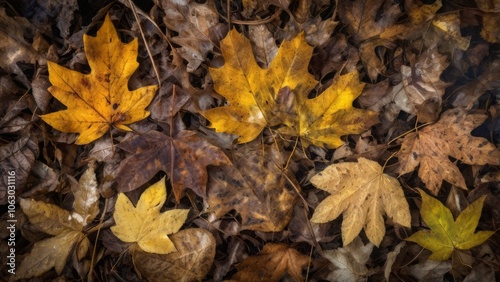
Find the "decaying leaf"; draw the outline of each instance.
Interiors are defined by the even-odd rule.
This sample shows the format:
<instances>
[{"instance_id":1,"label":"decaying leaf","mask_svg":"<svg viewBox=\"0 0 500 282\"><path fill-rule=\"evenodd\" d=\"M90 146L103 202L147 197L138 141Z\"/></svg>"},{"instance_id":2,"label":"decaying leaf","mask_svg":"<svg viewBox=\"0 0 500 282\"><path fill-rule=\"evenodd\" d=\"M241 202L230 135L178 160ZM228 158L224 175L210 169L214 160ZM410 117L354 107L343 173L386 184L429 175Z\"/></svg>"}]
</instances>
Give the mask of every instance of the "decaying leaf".
<instances>
[{"instance_id":1,"label":"decaying leaf","mask_svg":"<svg viewBox=\"0 0 500 282\"><path fill-rule=\"evenodd\" d=\"M255 149L247 149L237 153L233 162L233 166L223 166L214 168L210 172L207 187L209 211L213 211L218 218L235 209L240 215L242 219L241 229L247 229L268 232L281 231L291 219L293 207L298 196L289 182L295 178L290 174L281 170L282 161L278 152L274 146L263 146ZM292 184L299 187L295 180Z\"/></svg>"},{"instance_id":2,"label":"decaying leaf","mask_svg":"<svg viewBox=\"0 0 500 282\"><path fill-rule=\"evenodd\" d=\"M116 225L111 227L111 231L121 240L128 243L136 243L143 251L158 254L166 254L177 251L172 241L167 235L178 232L186 220L189 210L187 209L176 209L170 210L160 213L160 210L163 206L166 200L166 195L165 178L162 179L148 188L144 191L135 207L124 193L120 193L116 202L113 215Z\"/></svg>"},{"instance_id":3,"label":"decaying leaf","mask_svg":"<svg viewBox=\"0 0 500 282\"><path fill-rule=\"evenodd\" d=\"M27 215L31 223L43 232L55 236L50 238L36 242L32 250L22 261L16 273L16 279L27 278L39 276L54 267L57 273L61 274L69 256L77 243L80 247L79 253L85 254L90 244L85 233L82 232L83 228L94 219L99 210L99 193L97 189L97 184L93 166L90 166L80 178L78 188L74 194L75 198L74 207L72 213L55 205L33 200L20 199L20 203L23 213Z\"/></svg>"},{"instance_id":4,"label":"decaying leaf","mask_svg":"<svg viewBox=\"0 0 500 282\"><path fill-rule=\"evenodd\" d=\"M344 246L350 244L363 227L368 238L374 245L379 246L385 234L385 226L383 218L385 212L393 221L406 227L410 227L410 211L399 182L394 178L383 173L383 168L376 162L363 158L359 158L357 163L351 162L330 165L323 171L311 178L311 183L318 188L326 191L331 194L318 205L311 219L311 222L322 223L334 220L343 212L342 233L342 239Z\"/></svg>"},{"instance_id":5,"label":"decaying leaf","mask_svg":"<svg viewBox=\"0 0 500 282\"><path fill-rule=\"evenodd\" d=\"M188 63L187 70L190 72L195 71L205 59L207 55L214 47L214 43L211 36L217 33L217 29L221 28L214 4L210 1L200 3L196 1L188 0L156 0L154 1L165 13L164 22L168 28L178 32L177 36L172 37L173 42L180 45L179 53Z\"/></svg>"},{"instance_id":6,"label":"decaying leaf","mask_svg":"<svg viewBox=\"0 0 500 282\"><path fill-rule=\"evenodd\" d=\"M303 268L309 263L309 257L286 245L281 243L267 243L259 254L247 258L241 263L237 265L238 272L232 277L230 281L260 281L263 279L270 282L279 281L287 274L295 281L303 281L304 279L302 273Z\"/></svg>"},{"instance_id":7,"label":"decaying leaf","mask_svg":"<svg viewBox=\"0 0 500 282\"><path fill-rule=\"evenodd\" d=\"M301 136L305 145L311 144L334 148L343 144L340 135L360 133L377 122L377 113L353 108L352 103L360 94L364 86L359 80L357 71L339 77L337 81L322 94L313 99L308 99L309 93L317 83L313 76L308 72L308 64L314 48L306 43L303 32L290 41L283 41L276 56L267 69L260 68L251 55L252 50L248 39L233 29L220 44L225 62L223 67L209 69L214 82L214 89L228 100L229 106L214 108L200 113L211 122L211 127L217 131L238 135L240 143L249 142L256 138L266 126L287 125L283 133Z\"/></svg>"},{"instance_id":8,"label":"decaying leaf","mask_svg":"<svg viewBox=\"0 0 500 282\"><path fill-rule=\"evenodd\" d=\"M8 195L14 196L8 192L8 187L13 185L8 183L15 179L15 188L14 192L18 195L24 190L24 187L28 179L29 174L35 162L35 159L38 157L39 149L36 138L34 137L25 137L21 138L15 142L10 143L4 146L0 147L0 170L4 176L0 181L1 184L0 189L0 205L5 205L8 201Z\"/></svg>"},{"instance_id":9,"label":"decaying leaf","mask_svg":"<svg viewBox=\"0 0 500 282\"><path fill-rule=\"evenodd\" d=\"M195 228L182 230L170 236L170 238L178 251L166 255L154 254L137 251L133 253L134 265L142 275L150 281L170 281L174 282L181 281L201 281L206 275L211 268L215 256L216 248L216 241L212 234L207 230Z\"/></svg>"},{"instance_id":10,"label":"decaying leaf","mask_svg":"<svg viewBox=\"0 0 500 282\"><path fill-rule=\"evenodd\" d=\"M53 127L64 132L75 132L80 133L75 144L87 144L101 137L111 126L126 131L131 131L127 125L146 118L149 114L145 109L152 99L158 87L154 86L148 86L130 91L128 87L128 81L139 65L137 61L138 45L137 38L125 45L121 42L108 14L103 24L97 33L97 37L84 35L84 43L88 61L91 70L91 74L83 74L63 67L53 62L48 61L49 79L52 85L49 90L55 98L68 107L68 109L40 116L43 120Z\"/></svg>"},{"instance_id":11,"label":"decaying leaf","mask_svg":"<svg viewBox=\"0 0 500 282\"><path fill-rule=\"evenodd\" d=\"M420 164L418 174L428 189L436 195L440 189L443 180L463 189L467 189L464 179L458 167L447 157L450 156L466 164L473 165L480 165L491 164L496 165L500 164L500 151L494 145L483 138L470 136L470 132L479 125L487 118L486 115L479 113L467 113L463 108L457 108L446 111L442 114L441 118L437 123L428 126L417 132L411 133L405 136L401 149L396 156L397 156L400 162L399 173L402 175L413 171Z\"/></svg>"},{"instance_id":12,"label":"decaying leaf","mask_svg":"<svg viewBox=\"0 0 500 282\"><path fill-rule=\"evenodd\" d=\"M328 250L324 251L324 257L331 262L329 275L327 276L328 281L366 281L366 279L371 273L366 266L372 252L374 244L370 243L364 245L362 241L358 236L350 244L342 248L339 248L335 250Z\"/></svg>"},{"instance_id":13,"label":"decaying leaf","mask_svg":"<svg viewBox=\"0 0 500 282\"><path fill-rule=\"evenodd\" d=\"M207 141L203 139L194 132L185 130L178 133L172 138L164 134L157 131L151 131L146 134L135 136L119 144L118 147L130 153L131 153L120 166L117 178L118 186L118 190L122 192L127 192L133 190L147 182L157 173L161 170L168 174L171 180L174 195L178 203L183 195L186 188L192 189L195 193L204 198L206 197L206 189L207 177L206 167L210 165L216 165L229 164L230 162L221 149L212 145Z\"/></svg>"},{"instance_id":14,"label":"decaying leaf","mask_svg":"<svg viewBox=\"0 0 500 282\"><path fill-rule=\"evenodd\" d=\"M423 247L432 251L432 255L428 259L435 260L447 260L455 250L467 250L484 242L495 232L493 231L481 231L474 233L480 218L484 200L487 196L483 196L463 210L455 221L450 210L444 206L441 202L428 195L423 191L419 189L418 190L422 198L422 205L420 211L423 220L431 230L422 230L415 233L410 236L406 240L417 243Z\"/></svg>"}]
</instances>

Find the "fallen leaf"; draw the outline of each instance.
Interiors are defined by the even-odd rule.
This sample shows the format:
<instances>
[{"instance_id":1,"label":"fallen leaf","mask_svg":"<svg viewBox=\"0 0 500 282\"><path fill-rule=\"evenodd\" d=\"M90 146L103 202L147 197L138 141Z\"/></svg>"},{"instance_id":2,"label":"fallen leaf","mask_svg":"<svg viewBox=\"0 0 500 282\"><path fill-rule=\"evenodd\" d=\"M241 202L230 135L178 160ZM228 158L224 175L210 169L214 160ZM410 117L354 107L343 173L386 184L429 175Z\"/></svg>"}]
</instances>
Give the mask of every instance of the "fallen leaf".
<instances>
[{"instance_id":1,"label":"fallen leaf","mask_svg":"<svg viewBox=\"0 0 500 282\"><path fill-rule=\"evenodd\" d=\"M428 258L431 260L447 260L455 250L467 250L483 243L495 232L493 231L481 231L474 233L480 218L484 200L486 196L481 197L462 211L455 221L451 211L440 202L427 194L418 188L422 198L422 205L420 211L423 220L431 230L422 230L415 233L405 240L417 243L423 247L432 251L432 255Z\"/></svg>"},{"instance_id":2,"label":"fallen leaf","mask_svg":"<svg viewBox=\"0 0 500 282\"><path fill-rule=\"evenodd\" d=\"M447 111L443 113L440 120L436 123L415 132L407 134L404 139L400 150L397 154L400 163L399 172L400 175L412 172L420 164L418 174L428 189L436 195L440 189L443 180L463 189L467 189L464 178L456 165L451 162L448 156L455 158L466 164L473 165L482 165L489 164L496 165L500 164L500 151L491 143L484 138L471 136L470 132L482 123L487 118L485 114L475 113L468 114L464 109L456 108Z\"/></svg>"},{"instance_id":3,"label":"fallen leaf","mask_svg":"<svg viewBox=\"0 0 500 282\"><path fill-rule=\"evenodd\" d=\"M272 33L267 29L266 25L263 24L259 25L249 25L249 37L252 44L252 49L256 60L262 68L268 68L278 51L275 40Z\"/></svg>"},{"instance_id":4,"label":"fallen leaf","mask_svg":"<svg viewBox=\"0 0 500 282\"><path fill-rule=\"evenodd\" d=\"M252 50L248 39L233 29L220 44L225 62L222 68L210 68L210 73L214 82L214 89L228 100L229 106L214 108L200 113L211 122L211 127L217 131L239 135L238 143L244 143L254 140L266 126L270 127L282 124L287 126L282 133L301 136L305 145L311 144L336 148L342 144L341 135L360 133L377 122L377 113L353 108L351 103L362 91L364 84L359 81L357 71L339 77L335 83L322 94L313 99L308 99L309 93L317 83L313 76L308 72L308 64L312 54L313 48L305 42L303 33L290 40L282 43L275 58L267 69L261 69L252 57ZM286 94L286 98L281 97Z\"/></svg>"},{"instance_id":5,"label":"fallen leaf","mask_svg":"<svg viewBox=\"0 0 500 282\"><path fill-rule=\"evenodd\" d=\"M280 154L274 146L263 146L253 149L244 149L236 153L231 166L226 165L212 169L209 174L209 180L207 184L208 202L209 207L206 211L215 212L217 219L234 209L240 214L242 221L241 228L251 230L267 232L274 232L283 230L291 219L293 207L298 196L293 190L292 183L299 187L291 173L283 172L280 166L282 162Z\"/></svg>"},{"instance_id":6,"label":"fallen leaf","mask_svg":"<svg viewBox=\"0 0 500 282\"><path fill-rule=\"evenodd\" d=\"M119 144L118 147L130 153L131 153L122 163L119 168L119 172L117 178L118 190L122 192L127 192L133 190L147 182L157 173L161 170L165 172L170 178L175 198L179 202L186 188L193 190L199 196L205 198L206 196L207 171L206 167L210 165L216 166L231 163L221 149L212 145L192 131L183 130L177 134L172 138L164 134L157 131L151 131L145 134L135 136Z\"/></svg>"},{"instance_id":7,"label":"fallen leaf","mask_svg":"<svg viewBox=\"0 0 500 282\"><path fill-rule=\"evenodd\" d=\"M94 219L99 210L99 193L97 189L97 184L93 166L91 164L79 180L78 188L74 194L75 198L74 207L72 213L55 205L33 200L20 199L20 205L23 213L27 215L31 223L43 232L55 236L50 238L36 242L32 250L22 261L16 273L16 279L36 277L44 273L54 267L57 273L60 275L75 245L79 244L82 248L77 252L85 254L88 250L89 242L83 230L84 227Z\"/></svg>"},{"instance_id":8,"label":"fallen leaf","mask_svg":"<svg viewBox=\"0 0 500 282\"><path fill-rule=\"evenodd\" d=\"M445 261L440 261L426 260L426 261L418 264L412 265L408 267L410 274L411 275L416 278L420 281L442 281L444 274L448 273L452 268L451 262Z\"/></svg>"},{"instance_id":9,"label":"fallen leaf","mask_svg":"<svg viewBox=\"0 0 500 282\"><path fill-rule=\"evenodd\" d=\"M311 183L318 188L326 191L331 194L318 205L311 219L314 223L324 223L335 219L343 212L342 233L342 239L344 246L350 244L358 235L363 227L368 238L374 245L379 246L385 234L385 225L382 215L387 214L394 222L410 228L410 211L403 192L397 179L383 173L383 168L376 162L363 158L359 158L357 163L349 162L330 165L324 170L310 179Z\"/></svg>"},{"instance_id":10,"label":"fallen leaf","mask_svg":"<svg viewBox=\"0 0 500 282\"><path fill-rule=\"evenodd\" d=\"M392 270L394 264L397 260L397 258L400 253L402 248L403 248L407 242L403 241L397 245L394 249L394 250L388 253L386 261L384 265L384 277L386 281L390 281L390 275L393 270L393 268Z\"/></svg>"},{"instance_id":11,"label":"fallen leaf","mask_svg":"<svg viewBox=\"0 0 500 282\"><path fill-rule=\"evenodd\" d=\"M222 28L215 6L211 1L201 3L190 0L179 0L175 1L169 0L155 0L156 5L162 8L165 14L164 18L164 22L168 29L176 31L178 35L171 37L172 42L180 45L179 54L188 62L187 71L191 72L195 71L206 58L208 52L212 51L214 47L214 43L211 36L217 33L217 30Z\"/></svg>"},{"instance_id":12,"label":"fallen leaf","mask_svg":"<svg viewBox=\"0 0 500 282\"><path fill-rule=\"evenodd\" d=\"M132 91L128 90L128 81L139 65L137 61L138 45L137 38L125 45L121 42L108 14L103 24L97 33L97 37L84 35L84 43L88 61L91 69L91 74L83 74L63 67L53 62L48 61L49 80L53 86L48 89L54 97L69 108L68 109L40 116L46 122L53 127L63 132L76 132L80 134L75 143L80 144L87 144L101 137L111 126L126 131L131 130L127 125L146 118L149 114L145 109L152 99L158 87L154 86L147 86Z\"/></svg>"},{"instance_id":13,"label":"fallen leaf","mask_svg":"<svg viewBox=\"0 0 500 282\"><path fill-rule=\"evenodd\" d=\"M36 138L27 136L19 139L15 142L12 142L0 147L0 170L5 177L2 177L0 189L0 205L5 205L8 201L8 195L14 196L9 192L8 194L8 187L13 185L8 184L15 178L15 188L14 192L18 195L22 193L26 184L32 168L39 153L39 149ZM12 176L9 179L8 175Z\"/></svg>"},{"instance_id":14,"label":"fallen leaf","mask_svg":"<svg viewBox=\"0 0 500 282\"><path fill-rule=\"evenodd\" d=\"M149 281L171 281L175 282L180 281L201 281L206 275L211 268L215 256L216 248L216 243L215 239L211 233L205 229L191 228L190 229L182 230L170 236L170 238L178 251L164 255L147 253L138 251L133 253L134 265L143 276Z\"/></svg>"},{"instance_id":15,"label":"fallen leaf","mask_svg":"<svg viewBox=\"0 0 500 282\"><path fill-rule=\"evenodd\" d=\"M286 274L290 275L293 281L303 281L304 279L302 272L303 268L309 263L309 257L286 245L281 243L267 243L257 255L248 257L241 263L236 266L238 272L234 275L232 277L230 281L259 281L263 280L271 282L275 281L279 282Z\"/></svg>"},{"instance_id":16,"label":"fallen leaf","mask_svg":"<svg viewBox=\"0 0 500 282\"><path fill-rule=\"evenodd\" d=\"M328 274L327 281L365 281L368 276L372 274L370 270L366 267L374 246L371 242L365 245L359 237L356 237L350 244L345 246L345 247L334 250L324 250L324 257L332 263L329 267L331 272Z\"/></svg>"},{"instance_id":17,"label":"fallen leaf","mask_svg":"<svg viewBox=\"0 0 500 282\"><path fill-rule=\"evenodd\" d=\"M401 10L398 4L392 1L380 0L357 0L353 1L339 1L339 16L343 23L345 23L350 34L354 35L354 38L357 44L365 40L376 36L383 32L388 27L393 25L398 19L402 15Z\"/></svg>"},{"instance_id":18,"label":"fallen leaf","mask_svg":"<svg viewBox=\"0 0 500 282\"><path fill-rule=\"evenodd\" d=\"M115 206L113 215L116 225L111 227L112 233L124 242L131 243L135 243L145 252L160 254L166 254L177 251L172 241L167 235L178 232L184 223L188 215L189 209L176 209L170 210L160 213L160 210L163 206L166 200L166 195L165 178L162 179L145 190L142 194L136 206L134 206L124 193L119 193Z\"/></svg>"}]
</instances>

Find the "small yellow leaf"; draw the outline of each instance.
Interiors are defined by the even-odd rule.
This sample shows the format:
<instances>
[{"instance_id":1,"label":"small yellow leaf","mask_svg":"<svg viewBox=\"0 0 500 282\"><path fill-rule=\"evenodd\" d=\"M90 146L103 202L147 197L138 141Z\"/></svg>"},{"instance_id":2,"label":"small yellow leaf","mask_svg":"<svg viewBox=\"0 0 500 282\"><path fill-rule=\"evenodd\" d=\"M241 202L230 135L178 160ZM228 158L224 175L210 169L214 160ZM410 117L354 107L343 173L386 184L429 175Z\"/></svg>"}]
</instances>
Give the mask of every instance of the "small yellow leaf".
<instances>
[{"instance_id":1,"label":"small yellow leaf","mask_svg":"<svg viewBox=\"0 0 500 282\"><path fill-rule=\"evenodd\" d=\"M174 244L167 235L175 233L182 227L187 217L189 209L175 209L160 213L160 210L165 202L166 196L165 178L154 184L144 191L135 208L124 193L119 194L115 206L114 217L116 225L111 227L111 231L122 241L130 243L137 243L141 249L147 252L159 254L167 254L176 251Z\"/></svg>"},{"instance_id":2,"label":"small yellow leaf","mask_svg":"<svg viewBox=\"0 0 500 282\"><path fill-rule=\"evenodd\" d=\"M53 62L48 61L49 79L52 85L49 90L55 98L65 105L68 109L40 116L43 120L53 127L64 132L76 132L80 134L75 144L87 144L99 138L112 126L124 130L130 130L127 125L143 119L149 116L149 112L145 110L154 96L158 86L147 86L132 91L128 90L128 81L139 65L137 61L138 45L137 38L125 45L121 42L108 14L96 37L84 35L84 45L91 72L90 74L83 74L60 66Z\"/></svg>"},{"instance_id":3,"label":"small yellow leaf","mask_svg":"<svg viewBox=\"0 0 500 282\"><path fill-rule=\"evenodd\" d=\"M479 221L484 201L487 196L483 196L470 205L457 217L456 221L454 221L451 211L447 208L439 201L428 195L423 191L419 189L418 190L422 198L421 215L424 222L428 225L431 230L424 230L416 232L405 240L417 243L423 247L432 251L432 255L428 259L437 260L447 260L451 255L454 250L467 250L484 242L495 232L493 231L481 231L474 233Z\"/></svg>"},{"instance_id":4,"label":"small yellow leaf","mask_svg":"<svg viewBox=\"0 0 500 282\"><path fill-rule=\"evenodd\" d=\"M314 223L324 223L335 219L343 212L342 237L344 247L353 241L363 227L368 238L374 245L378 246L385 235L385 227L383 217L384 212L396 222L410 228L410 211L399 182L394 178L383 173L382 167L376 162L363 158L359 158L357 163L350 162L331 165L321 172L311 178L311 183L318 188L332 193L318 205L311 219Z\"/></svg>"}]
</instances>

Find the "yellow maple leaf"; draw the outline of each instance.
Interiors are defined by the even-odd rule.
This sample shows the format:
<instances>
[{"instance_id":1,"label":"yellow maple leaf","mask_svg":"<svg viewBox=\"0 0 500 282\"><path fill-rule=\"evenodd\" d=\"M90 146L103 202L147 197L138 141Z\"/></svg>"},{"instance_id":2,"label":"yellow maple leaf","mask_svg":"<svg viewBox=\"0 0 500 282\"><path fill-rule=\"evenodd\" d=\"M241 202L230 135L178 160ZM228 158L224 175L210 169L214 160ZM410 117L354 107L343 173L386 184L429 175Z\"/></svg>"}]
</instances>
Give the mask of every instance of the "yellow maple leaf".
<instances>
[{"instance_id":1,"label":"yellow maple leaf","mask_svg":"<svg viewBox=\"0 0 500 282\"><path fill-rule=\"evenodd\" d=\"M148 86L130 91L128 87L128 81L139 65L137 61L138 45L137 38L125 45L121 42L108 14L96 37L84 35L83 39L89 65L91 69L91 74L83 74L63 67L53 62L48 61L49 79L52 85L49 90L54 97L67 107L68 109L40 116L43 120L56 129L65 132L81 133L75 144L87 144L99 138L112 126L127 131L131 131L127 125L146 118L150 114L145 109L151 101L158 87L154 86Z\"/></svg>"},{"instance_id":2,"label":"yellow maple leaf","mask_svg":"<svg viewBox=\"0 0 500 282\"><path fill-rule=\"evenodd\" d=\"M93 166L85 171L79 181L78 189L74 193L75 199L72 213L55 205L39 201L24 199L20 199L20 205L23 212L29 218L29 222L45 233L55 236L47 239L41 240L35 243L33 248L29 254L24 258L16 273L16 279L35 277L42 274L54 267L57 273L61 273L72 250L76 249L77 258L80 259L87 253L90 243L82 229L93 220L99 211L99 194Z\"/></svg>"},{"instance_id":3,"label":"yellow maple leaf","mask_svg":"<svg viewBox=\"0 0 500 282\"><path fill-rule=\"evenodd\" d=\"M423 191L419 189L418 190L422 198L422 205L420 211L423 220L431 230L422 230L415 233L405 240L417 243L423 247L432 251L432 255L428 259L437 260L447 260L451 255L454 250L467 250L484 242L495 232L493 231L481 231L474 233L479 221L484 201L486 197L485 195L481 197L462 211L455 221L450 210L444 206L441 202L428 195Z\"/></svg>"},{"instance_id":4,"label":"yellow maple leaf","mask_svg":"<svg viewBox=\"0 0 500 282\"><path fill-rule=\"evenodd\" d=\"M383 217L384 213L391 217L393 221L409 228L411 219L409 208L398 180L383 173L382 167L376 162L363 158L359 158L357 163L351 162L330 165L323 171L311 178L311 183L318 188L332 193L318 205L311 219L314 223L324 223L335 219L343 212L342 233L342 238L344 246L349 244L360 232L363 227L368 238L374 245L378 246L385 235L385 227Z\"/></svg>"},{"instance_id":5,"label":"yellow maple leaf","mask_svg":"<svg viewBox=\"0 0 500 282\"><path fill-rule=\"evenodd\" d=\"M175 233L182 227L187 217L189 209L174 209L159 213L166 200L166 196L165 177L158 182L146 189L142 194L136 206L134 206L124 193L120 193L115 205L114 218L116 225L111 227L111 231L122 241L130 243L136 243L142 250L150 253L163 254L167 254L176 251L174 244L167 235Z\"/></svg>"},{"instance_id":6,"label":"yellow maple leaf","mask_svg":"<svg viewBox=\"0 0 500 282\"><path fill-rule=\"evenodd\" d=\"M342 76L322 94L313 99L307 99L317 82L308 71L308 65L314 48L306 43L303 32L290 41L283 42L269 67L265 69L260 68L253 57L250 42L246 37L233 29L221 42L221 48L225 63L222 68L209 68L214 82L214 89L227 99L229 106L214 108L200 113L211 122L211 127L217 131L239 135L239 143L249 142L256 138L266 126L273 127L281 124L286 126L281 133L301 136L305 145L311 144L332 148L339 147L342 143L339 136L354 133L360 133L377 122L376 113L353 108L352 101L361 94L364 84L359 81L357 72Z\"/></svg>"}]
</instances>

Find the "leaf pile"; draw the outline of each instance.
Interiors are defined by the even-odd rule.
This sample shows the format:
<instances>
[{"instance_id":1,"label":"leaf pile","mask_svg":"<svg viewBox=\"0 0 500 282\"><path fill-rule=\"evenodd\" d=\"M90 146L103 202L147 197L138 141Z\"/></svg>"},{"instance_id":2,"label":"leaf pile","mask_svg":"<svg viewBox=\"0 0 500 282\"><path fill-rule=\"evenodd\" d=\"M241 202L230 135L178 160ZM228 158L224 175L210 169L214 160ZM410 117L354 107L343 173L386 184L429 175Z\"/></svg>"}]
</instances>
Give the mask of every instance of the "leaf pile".
<instances>
[{"instance_id":1,"label":"leaf pile","mask_svg":"<svg viewBox=\"0 0 500 282\"><path fill-rule=\"evenodd\" d=\"M498 275L499 245L495 228L500 224L500 141L499 102L500 61L498 57L500 6L492 0L462 1L318 0L240 1L149 0L104 2L67 0L63 1L5 1L0 3L0 161L1 251L12 256L2 256L0 276L8 280L177 281L435 281L494 281Z\"/></svg>"}]
</instances>

